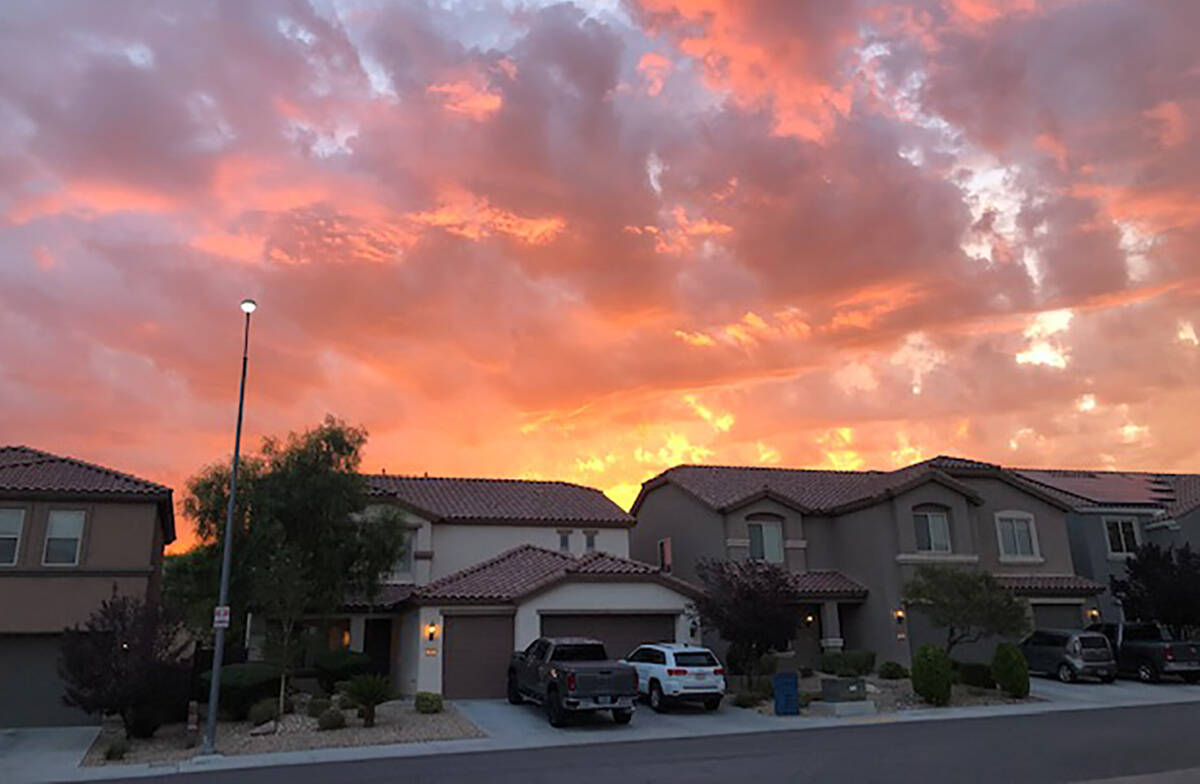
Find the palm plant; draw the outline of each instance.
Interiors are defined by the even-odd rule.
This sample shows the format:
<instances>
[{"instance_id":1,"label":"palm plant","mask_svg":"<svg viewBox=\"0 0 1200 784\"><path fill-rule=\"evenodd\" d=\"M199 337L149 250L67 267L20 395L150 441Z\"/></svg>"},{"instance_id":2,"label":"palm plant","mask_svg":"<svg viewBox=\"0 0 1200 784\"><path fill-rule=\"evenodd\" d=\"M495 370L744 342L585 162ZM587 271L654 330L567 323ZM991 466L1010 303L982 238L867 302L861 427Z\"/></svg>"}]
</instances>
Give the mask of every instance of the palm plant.
<instances>
[{"instance_id":1,"label":"palm plant","mask_svg":"<svg viewBox=\"0 0 1200 784\"><path fill-rule=\"evenodd\" d=\"M369 674L355 676L347 685L344 694L363 710L364 727L374 727L376 706L392 699L393 695L390 681L386 676Z\"/></svg>"}]
</instances>

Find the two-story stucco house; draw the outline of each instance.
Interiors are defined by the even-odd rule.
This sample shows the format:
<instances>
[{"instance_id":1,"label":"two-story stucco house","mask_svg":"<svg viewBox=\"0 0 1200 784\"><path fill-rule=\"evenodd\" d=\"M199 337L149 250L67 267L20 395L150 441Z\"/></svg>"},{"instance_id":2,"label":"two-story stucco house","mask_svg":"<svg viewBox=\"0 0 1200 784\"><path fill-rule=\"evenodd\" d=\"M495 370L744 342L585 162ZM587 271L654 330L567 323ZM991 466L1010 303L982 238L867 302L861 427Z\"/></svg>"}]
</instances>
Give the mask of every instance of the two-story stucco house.
<instances>
[{"instance_id":1,"label":"two-story stucco house","mask_svg":"<svg viewBox=\"0 0 1200 784\"><path fill-rule=\"evenodd\" d=\"M1075 574L1065 520L1072 507L1055 495L995 465L942 456L894 471L851 472L689 465L677 466L645 482L632 510L638 521L631 534L631 556L654 563L687 581L696 582L696 563L702 559L759 559L786 566L805 605L794 645L798 661L813 664L823 650L851 648L875 650L878 659L908 663L916 646L943 639L918 610L904 606L902 587L922 563L986 569L1030 603L1035 622L1046 626L1081 625L1090 599L1104 588ZM990 645L955 653L967 658L989 655Z\"/></svg>"},{"instance_id":2,"label":"two-story stucco house","mask_svg":"<svg viewBox=\"0 0 1200 784\"><path fill-rule=\"evenodd\" d=\"M375 503L392 504L404 510L410 543L406 558L395 567L375 601L349 600L343 616L333 619L329 644L367 653L379 671L388 673L401 692L432 691L454 698L504 696L506 666L514 649L525 647L540 635L585 635L603 640L615 655L623 655L645 640L686 641L695 635L686 611L695 589L649 565L629 561L629 531L635 520L596 489L563 482L377 475L366 477Z\"/></svg>"},{"instance_id":3,"label":"two-story stucco house","mask_svg":"<svg viewBox=\"0 0 1200 784\"><path fill-rule=\"evenodd\" d=\"M91 723L95 720L62 704L63 688L56 669L62 629L82 622L112 593L142 596L157 594L164 546L175 539L172 493L168 487L100 466L22 446L0 447L0 709L0 726L27 726Z\"/></svg>"},{"instance_id":4,"label":"two-story stucco house","mask_svg":"<svg viewBox=\"0 0 1200 784\"><path fill-rule=\"evenodd\" d=\"M1077 573L1108 586L1111 576L1124 577L1126 562L1143 543L1154 543L1164 547L1190 543L1193 549L1200 548L1200 475L1076 470L1012 469L1018 474L1071 506L1067 519L1072 556ZM1110 592L1099 598L1099 608L1106 620L1120 620L1121 608Z\"/></svg>"}]
</instances>

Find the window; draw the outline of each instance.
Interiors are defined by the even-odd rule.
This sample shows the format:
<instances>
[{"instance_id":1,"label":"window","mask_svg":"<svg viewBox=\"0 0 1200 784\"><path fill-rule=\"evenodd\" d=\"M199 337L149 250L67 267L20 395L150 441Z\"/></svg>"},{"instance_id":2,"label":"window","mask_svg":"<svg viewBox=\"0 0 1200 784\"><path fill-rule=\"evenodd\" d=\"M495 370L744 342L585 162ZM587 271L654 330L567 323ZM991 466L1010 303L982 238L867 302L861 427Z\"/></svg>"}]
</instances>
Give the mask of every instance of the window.
<instances>
[{"instance_id":1,"label":"window","mask_svg":"<svg viewBox=\"0 0 1200 784\"><path fill-rule=\"evenodd\" d=\"M714 667L719 666L719 663L712 654L706 651L690 651L686 652L678 652L674 654L675 664L681 667Z\"/></svg>"},{"instance_id":2,"label":"window","mask_svg":"<svg viewBox=\"0 0 1200 784\"><path fill-rule=\"evenodd\" d=\"M52 510L49 515L43 560L44 565L78 565L80 546L84 526L85 512L78 510Z\"/></svg>"},{"instance_id":3,"label":"window","mask_svg":"<svg viewBox=\"0 0 1200 784\"><path fill-rule=\"evenodd\" d=\"M405 536L405 551L401 558L394 564L391 572L388 576L387 582L396 583L407 583L413 581L414 559L414 551L416 544L415 532L409 531Z\"/></svg>"},{"instance_id":4,"label":"window","mask_svg":"<svg viewBox=\"0 0 1200 784\"><path fill-rule=\"evenodd\" d=\"M23 530L24 509L0 509L0 566L14 566L18 561Z\"/></svg>"},{"instance_id":5,"label":"window","mask_svg":"<svg viewBox=\"0 0 1200 784\"><path fill-rule=\"evenodd\" d=\"M594 552L596 549L596 540L597 532L593 531L584 531L585 541L585 552Z\"/></svg>"},{"instance_id":6,"label":"window","mask_svg":"<svg viewBox=\"0 0 1200 784\"><path fill-rule=\"evenodd\" d=\"M782 520L773 515L752 515L748 518L748 528L750 559L755 560L762 560L772 563L783 563Z\"/></svg>"},{"instance_id":7,"label":"window","mask_svg":"<svg viewBox=\"0 0 1200 784\"><path fill-rule=\"evenodd\" d=\"M567 530L568 531L559 531L559 548L561 552L568 553L570 552L570 539L571 531Z\"/></svg>"},{"instance_id":8,"label":"window","mask_svg":"<svg viewBox=\"0 0 1200 784\"><path fill-rule=\"evenodd\" d=\"M672 557L671 538L666 538L658 541L658 564L661 571L668 574L672 569Z\"/></svg>"},{"instance_id":9,"label":"window","mask_svg":"<svg viewBox=\"0 0 1200 784\"><path fill-rule=\"evenodd\" d=\"M1139 539L1136 520L1130 519L1109 519L1105 520L1109 553L1113 555L1129 555L1135 553L1138 547Z\"/></svg>"},{"instance_id":10,"label":"window","mask_svg":"<svg viewBox=\"0 0 1200 784\"><path fill-rule=\"evenodd\" d=\"M918 552L941 553L948 553L952 551L951 545L950 530L947 512L940 510L922 510L914 513L914 525L916 537L916 548Z\"/></svg>"},{"instance_id":11,"label":"window","mask_svg":"<svg viewBox=\"0 0 1200 784\"><path fill-rule=\"evenodd\" d=\"M1032 516L1025 513L1011 512L1000 512L996 517L997 533L1001 557L1034 559L1039 557L1039 551L1034 520Z\"/></svg>"}]
</instances>

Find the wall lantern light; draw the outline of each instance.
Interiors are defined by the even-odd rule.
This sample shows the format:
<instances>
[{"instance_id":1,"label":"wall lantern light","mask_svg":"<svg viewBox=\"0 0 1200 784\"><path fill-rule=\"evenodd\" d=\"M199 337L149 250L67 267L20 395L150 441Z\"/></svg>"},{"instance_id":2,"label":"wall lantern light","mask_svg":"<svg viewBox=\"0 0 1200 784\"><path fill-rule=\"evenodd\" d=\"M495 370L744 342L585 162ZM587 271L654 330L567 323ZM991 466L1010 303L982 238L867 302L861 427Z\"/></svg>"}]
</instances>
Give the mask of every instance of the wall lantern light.
<instances>
[{"instance_id":1,"label":"wall lantern light","mask_svg":"<svg viewBox=\"0 0 1200 784\"><path fill-rule=\"evenodd\" d=\"M437 636L438 628L437 623L429 623L426 627L427 640L431 642L435 641Z\"/></svg>"},{"instance_id":2,"label":"wall lantern light","mask_svg":"<svg viewBox=\"0 0 1200 784\"><path fill-rule=\"evenodd\" d=\"M1087 617L1089 621L1096 622L1100 621L1101 617L1101 611L1097 608L1088 608L1086 612Z\"/></svg>"},{"instance_id":3,"label":"wall lantern light","mask_svg":"<svg viewBox=\"0 0 1200 784\"><path fill-rule=\"evenodd\" d=\"M349 648L351 637L350 632L348 629L342 631L342 648Z\"/></svg>"},{"instance_id":4,"label":"wall lantern light","mask_svg":"<svg viewBox=\"0 0 1200 784\"><path fill-rule=\"evenodd\" d=\"M815 622L815 616L811 613L806 615L804 619L806 626L812 626Z\"/></svg>"},{"instance_id":5,"label":"wall lantern light","mask_svg":"<svg viewBox=\"0 0 1200 784\"><path fill-rule=\"evenodd\" d=\"M899 625L904 625L906 618L906 614L904 608L897 608L893 610L893 615L898 626Z\"/></svg>"}]
</instances>

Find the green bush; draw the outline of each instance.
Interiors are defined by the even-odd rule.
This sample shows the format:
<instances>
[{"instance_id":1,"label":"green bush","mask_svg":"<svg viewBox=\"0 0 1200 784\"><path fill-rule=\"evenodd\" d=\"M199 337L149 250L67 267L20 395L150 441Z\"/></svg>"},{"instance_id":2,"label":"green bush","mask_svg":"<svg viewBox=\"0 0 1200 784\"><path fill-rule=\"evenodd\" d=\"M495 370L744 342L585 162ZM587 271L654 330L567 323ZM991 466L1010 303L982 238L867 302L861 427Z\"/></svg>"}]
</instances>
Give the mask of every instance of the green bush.
<instances>
[{"instance_id":1,"label":"green bush","mask_svg":"<svg viewBox=\"0 0 1200 784\"><path fill-rule=\"evenodd\" d=\"M824 672L837 675L841 677L855 677L869 674L873 670L876 655L873 651L861 650L847 650L838 652L833 651L824 653L821 658L821 664L820 669Z\"/></svg>"},{"instance_id":2,"label":"green bush","mask_svg":"<svg viewBox=\"0 0 1200 784\"><path fill-rule=\"evenodd\" d=\"M418 713L427 714L440 713L444 706L442 694L433 692L418 692L415 696L415 708Z\"/></svg>"},{"instance_id":3,"label":"green bush","mask_svg":"<svg viewBox=\"0 0 1200 784\"><path fill-rule=\"evenodd\" d=\"M995 651L991 668L991 675L995 682L1004 693L1015 698L1023 698L1029 695L1030 687L1028 665L1026 659L1018 647L1010 643L1000 643Z\"/></svg>"},{"instance_id":4,"label":"green bush","mask_svg":"<svg viewBox=\"0 0 1200 784\"><path fill-rule=\"evenodd\" d=\"M348 681L357 675L363 674L368 668L371 662L370 658L364 653L342 649L318 653L314 659L314 669L319 683L326 693L332 694L337 692L337 683L344 681Z\"/></svg>"},{"instance_id":5,"label":"green bush","mask_svg":"<svg viewBox=\"0 0 1200 784\"><path fill-rule=\"evenodd\" d=\"M903 679L909 677L909 671L904 666L897 662L893 661L886 661L880 665L878 673L880 678L884 679L893 680Z\"/></svg>"},{"instance_id":6,"label":"green bush","mask_svg":"<svg viewBox=\"0 0 1200 784\"><path fill-rule=\"evenodd\" d=\"M364 722L365 728L374 726L376 706L392 699L393 693L390 681L386 676L370 674L363 674L352 678L344 693L360 708L360 715Z\"/></svg>"},{"instance_id":7,"label":"green bush","mask_svg":"<svg viewBox=\"0 0 1200 784\"><path fill-rule=\"evenodd\" d=\"M321 697L314 697L309 701L306 712L309 717L316 718L332 707L332 703L330 699Z\"/></svg>"},{"instance_id":8,"label":"green bush","mask_svg":"<svg viewBox=\"0 0 1200 784\"><path fill-rule=\"evenodd\" d=\"M953 668L949 656L941 649L932 645L924 645L919 650L913 661L912 674L913 689L925 702L937 706L949 705L951 695Z\"/></svg>"},{"instance_id":9,"label":"green bush","mask_svg":"<svg viewBox=\"0 0 1200 784\"><path fill-rule=\"evenodd\" d=\"M132 706L123 718L127 736L132 738L147 739L152 737L164 722L164 711L160 705L152 703L146 703Z\"/></svg>"},{"instance_id":10,"label":"green bush","mask_svg":"<svg viewBox=\"0 0 1200 784\"><path fill-rule=\"evenodd\" d=\"M131 747L127 739L122 738L112 741L105 750L104 755L105 760L110 761L119 761L124 759Z\"/></svg>"},{"instance_id":11,"label":"green bush","mask_svg":"<svg viewBox=\"0 0 1200 784\"><path fill-rule=\"evenodd\" d=\"M254 703L248 712L248 720L253 726L258 726L277 719L278 717L278 701L276 697L266 697Z\"/></svg>"},{"instance_id":12,"label":"green bush","mask_svg":"<svg viewBox=\"0 0 1200 784\"><path fill-rule=\"evenodd\" d=\"M245 720L253 704L266 697L279 694L279 669L273 666L258 661L224 666L221 671L220 708L235 720ZM212 675L210 670L201 675L205 693L207 693Z\"/></svg>"},{"instance_id":13,"label":"green bush","mask_svg":"<svg viewBox=\"0 0 1200 784\"><path fill-rule=\"evenodd\" d=\"M736 707L743 708L753 708L760 704L764 698L760 693L754 692L741 692L734 695L733 702Z\"/></svg>"},{"instance_id":14,"label":"green bush","mask_svg":"<svg viewBox=\"0 0 1200 784\"><path fill-rule=\"evenodd\" d=\"M965 685L985 689L991 689L995 687L990 665L979 663L952 661L952 665L958 677L958 681Z\"/></svg>"},{"instance_id":15,"label":"green bush","mask_svg":"<svg viewBox=\"0 0 1200 784\"><path fill-rule=\"evenodd\" d=\"M343 729L346 725L346 721L345 716L342 711L336 708L329 708L318 717L318 729L323 731L328 730Z\"/></svg>"}]
</instances>

